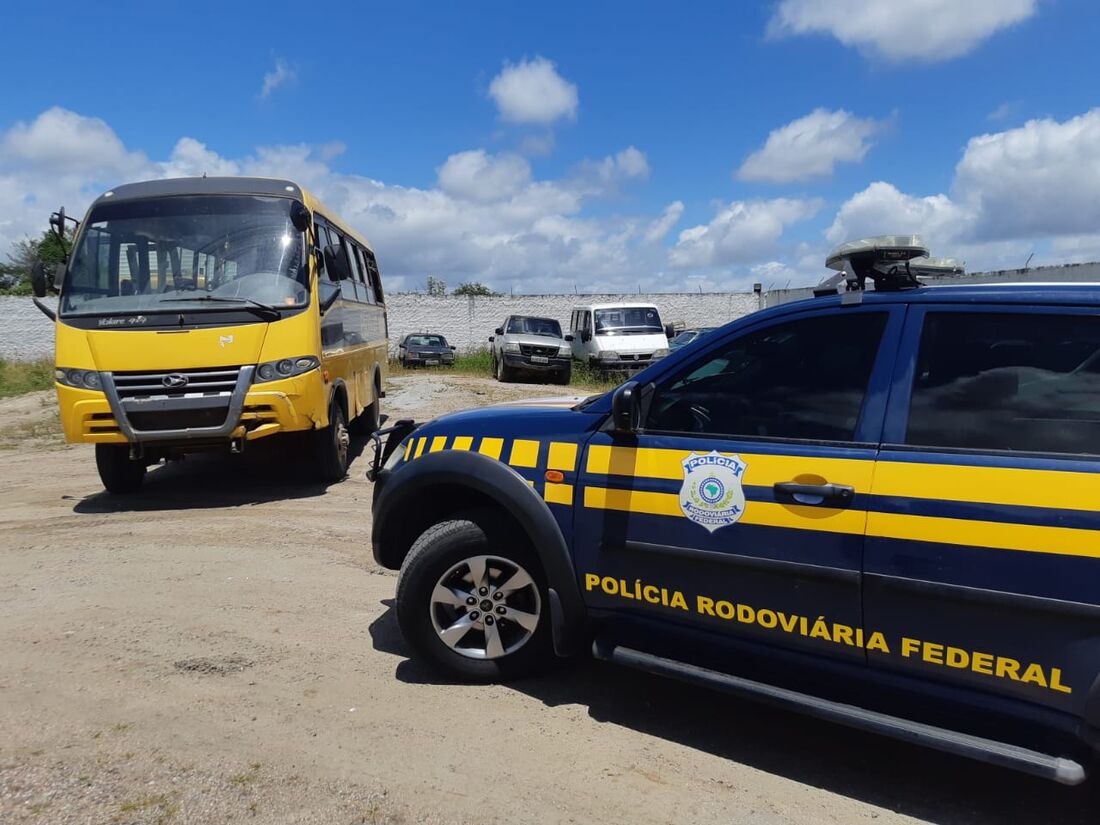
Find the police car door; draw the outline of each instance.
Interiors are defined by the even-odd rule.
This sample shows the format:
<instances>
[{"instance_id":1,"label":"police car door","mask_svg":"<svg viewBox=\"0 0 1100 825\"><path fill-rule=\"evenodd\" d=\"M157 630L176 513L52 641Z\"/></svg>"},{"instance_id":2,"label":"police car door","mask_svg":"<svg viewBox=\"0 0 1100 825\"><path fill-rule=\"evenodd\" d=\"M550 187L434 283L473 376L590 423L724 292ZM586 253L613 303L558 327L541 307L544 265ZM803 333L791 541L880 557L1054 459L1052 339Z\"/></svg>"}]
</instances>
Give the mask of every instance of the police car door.
<instances>
[{"instance_id":1,"label":"police car door","mask_svg":"<svg viewBox=\"0 0 1100 825\"><path fill-rule=\"evenodd\" d=\"M582 487L575 534L578 573L590 610L703 627L714 632L861 662L865 661L861 608L861 572L866 514L861 503L870 488L892 363L903 314L901 306L824 306L728 333L715 333L645 390L645 418L640 432L624 435L604 429L590 440L582 465Z\"/></svg>"},{"instance_id":2,"label":"police car door","mask_svg":"<svg viewBox=\"0 0 1100 825\"><path fill-rule=\"evenodd\" d=\"M882 451L873 486L875 505L869 514L865 583L865 621L888 638L889 651L872 651L869 663L966 689L1004 695L1082 715L1090 693L1098 693L1100 614L1100 313L1091 307L971 306L912 306L898 357L899 375L890 401ZM1100 706L1093 702L1093 725L1100 719Z\"/></svg>"}]
</instances>

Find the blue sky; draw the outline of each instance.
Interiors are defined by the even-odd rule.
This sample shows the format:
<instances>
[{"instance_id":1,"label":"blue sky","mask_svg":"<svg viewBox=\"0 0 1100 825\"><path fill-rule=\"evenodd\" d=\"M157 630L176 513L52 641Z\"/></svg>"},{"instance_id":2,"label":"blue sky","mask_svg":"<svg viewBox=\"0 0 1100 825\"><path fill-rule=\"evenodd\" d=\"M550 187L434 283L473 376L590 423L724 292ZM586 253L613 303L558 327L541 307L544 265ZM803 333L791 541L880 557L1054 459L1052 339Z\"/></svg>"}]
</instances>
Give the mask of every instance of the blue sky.
<instances>
[{"instance_id":1,"label":"blue sky","mask_svg":"<svg viewBox=\"0 0 1100 825\"><path fill-rule=\"evenodd\" d=\"M0 106L0 246L40 229L58 200L78 211L100 190L136 177L225 172L298 177L372 239L391 285L415 289L431 273L453 284L474 279L522 292L568 289L721 289L817 282L828 247L856 235L921 231L939 254L965 258L970 269L1020 265L1032 251L1041 262L1100 258L1100 73L1100 9L1083 0L779 0L759 3L440 3L256 4L205 3L9 4L0 14L8 37L0 61L6 83Z\"/></svg>"}]
</instances>

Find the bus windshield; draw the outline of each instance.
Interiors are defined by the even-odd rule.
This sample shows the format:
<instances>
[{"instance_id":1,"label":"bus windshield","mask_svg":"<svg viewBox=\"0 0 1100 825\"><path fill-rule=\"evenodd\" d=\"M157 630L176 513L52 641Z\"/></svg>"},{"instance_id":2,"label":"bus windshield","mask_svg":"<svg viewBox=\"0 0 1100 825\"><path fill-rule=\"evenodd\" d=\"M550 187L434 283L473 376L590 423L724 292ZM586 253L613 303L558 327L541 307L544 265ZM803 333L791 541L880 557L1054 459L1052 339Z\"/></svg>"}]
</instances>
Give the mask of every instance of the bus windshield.
<instances>
[{"instance_id":1,"label":"bus windshield","mask_svg":"<svg viewBox=\"0 0 1100 825\"><path fill-rule=\"evenodd\" d=\"M619 307L621 308L597 309L594 314L596 334L647 334L664 332L657 309L653 307Z\"/></svg>"},{"instance_id":2,"label":"bus windshield","mask_svg":"<svg viewBox=\"0 0 1100 825\"><path fill-rule=\"evenodd\" d=\"M309 302L308 275L303 262L304 238L290 221L290 198L226 195L152 198L103 204L95 207L85 222L62 287L62 315L85 315L168 311L189 313L230 309L257 303L280 309L301 307Z\"/></svg>"}]
</instances>

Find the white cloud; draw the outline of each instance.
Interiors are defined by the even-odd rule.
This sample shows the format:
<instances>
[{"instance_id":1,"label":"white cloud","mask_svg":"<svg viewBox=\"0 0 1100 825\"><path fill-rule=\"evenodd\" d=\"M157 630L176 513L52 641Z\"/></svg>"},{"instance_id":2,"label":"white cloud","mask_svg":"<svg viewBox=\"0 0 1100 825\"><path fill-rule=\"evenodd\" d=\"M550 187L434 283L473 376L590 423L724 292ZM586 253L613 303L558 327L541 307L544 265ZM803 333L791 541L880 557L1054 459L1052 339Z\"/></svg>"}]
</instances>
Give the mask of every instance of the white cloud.
<instances>
[{"instance_id":1,"label":"white cloud","mask_svg":"<svg viewBox=\"0 0 1100 825\"><path fill-rule=\"evenodd\" d=\"M455 197L486 202L508 198L514 195L531 181L531 168L526 159L515 155L490 156L482 149L452 154L438 170L438 180L442 191Z\"/></svg>"},{"instance_id":2,"label":"white cloud","mask_svg":"<svg viewBox=\"0 0 1100 825\"><path fill-rule=\"evenodd\" d=\"M817 34L830 34L846 46L855 47L892 62L915 60L931 62L952 59L967 53L996 32L1027 19L1037 12L1037 0L781 0L769 23L769 33L775 36Z\"/></svg>"},{"instance_id":3,"label":"white cloud","mask_svg":"<svg viewBox=\"0 0 1100 825\"><path fill-rule=\"evenodd\" d=\"M971 138L958 164L950 192L926 196L906 194L887 182L875 182L843 203L825 235L832 244L870 235L893 233L921 233L935 254L965 258L970 270L1020 266L1033 249L1042 253L1035 262L1081 260L1097 254L1097 228L1100 224L1100 108L1062 122L1046 119L1029 121L1021 127Z\"/></svg>"},{"instance_id":4,"label":"white cloud","mask_svg":"<svg viewBox=\"0 0 1100 825\"><path fill-rule=\"evenodd\" d=\"M780 237L790 225L810 218L820 210L822 203L819 199L798 199L779 198L770 200L736 201L722 206L709 224L696 226L682 231L668 258L672 266L680 268L696 268L719 267L757 262L778 253Z\"/></svg>"},{"instance_id":5,"label":"white cloud","mask_svg":"<svg viewBox=\"0 0 1100 825\"><path fill-rule=\"evenodd\" d=\"M509 122L520 123L550 124L562 118L575 119L578 102L577 87L560 76L554 63L540 56L530 60L523 60L517 64L505 63L503 69L490 83L489 94L495 101L502 119Z\"/></svg>"},{"instance_id":6,"label":"white cloud","mask_svg":"<svg viewBox=\"0 0 1100 825\"><path fill-rule=\"evenodd\" d=\"M831 175L836 163L856 163L862 160L871 145L870 139L882 126L877 121L857 117L844 110L829 111L820 107L809 114L774 130L770 133L763 147L748 156L735 175L741 180L786 183Z\"/></svg>"},{"instance_id":7,"label":"white cloud","mask_svg":"<svg viewBox=\"0 0 1100 825\"><path fill-rule=\"evenodd\" d=\"M297 71L283 59L278 58L274 69L265 73L259 97L266 100L274 91L283 86L297 81Z\"/></svg>"},{"instance_id":8,"label":"white cloud","mask_svg":"<svg viewBox=\"0 0 1100 825\"><path fill-rule=\"evenodd\" d=\"M666 206L660 217L652 221L646 229L643 237L647 243L657 243L663 240L670 230L680 219L684 210L684 204L678 200Z\"/></svg>"},{"instance_id":9,"label":"white cloud","mask_svg":"<svg viewBox=\"0 0 1100 825\"><path fill-rule=\"evenodd\" d=\"M929 242L938 239L948 241L957 239L960 228L971 219L960 206L944 194L922 197L905 194L888 182L877 181L854 195L841 206L832 224L826 232L826 237L833 245L863 237L887 234L924 234Z\"/></svg>"},{"instance_id":10,"label":"white cloud","mask_svg":"<svg viewBox=\"0 0 1100 825\"><path fill-rule=\"evenodd\" d=\"M999 240L1022 236L1065 235L1095 232L1100 225L1100 107L1063 122L1050 119L1032 120L1020 127L998 133L981 135L970 140L956 170L954 189L958 199L971 205L975 212L974 235L982 240Z\"/></svg>"},{"instance_id":11,"label":"white cloud","mask_svg":"<svg viewBox=\"0 0 1100 825\"><path fill-rule=\"evenodd\" d=\"M1020 101L1006 101L998 106L986 115L987 120L995 122L1007 120L1011 117L1019 110L1021 105Z\"/></svg>"},{"instance_id":12,"label":"white cloud","mask_svg":"<svg viewBox=\"0 0 1100 825\"><path fill-rule=\"evenodd\" d=\"M28 235L38 236L46 227L49 213L64 205L71 215L77 215L94 196L115 184L156 174L154 167L142 152L129 150L103 120L54 107L45 111L30 123L18 122L0 136L0 260L4 259L11 243Z\"/></svg>"}]
</instances>

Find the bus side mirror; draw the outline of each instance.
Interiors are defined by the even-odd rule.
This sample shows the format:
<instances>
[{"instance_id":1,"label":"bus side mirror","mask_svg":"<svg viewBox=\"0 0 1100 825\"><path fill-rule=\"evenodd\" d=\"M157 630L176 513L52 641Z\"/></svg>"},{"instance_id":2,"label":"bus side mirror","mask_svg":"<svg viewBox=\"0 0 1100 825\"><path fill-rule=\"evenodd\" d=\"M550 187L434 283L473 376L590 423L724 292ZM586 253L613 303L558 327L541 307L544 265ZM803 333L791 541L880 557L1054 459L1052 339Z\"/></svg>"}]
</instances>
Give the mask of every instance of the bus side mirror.
<instances>
[{"instance_id":1,"label":"bus side mirror","mask_svg":"<svg viewBox=\"0 0 1100 825\"><path fill-rule=\"evenodd\" d=\"M635 433L641 426L641 418L640 385L635 381L628 381L616 389L612 397L612 421L615 432L623 434Z\"/></svg>"},{"instance_id":2,"label":"bus side mirror","mask_svg":"<svg viewBox=\"0 0 1100 825\"><path fill-rule=\"evenodd\" d=\"M33 295L38 298L46 297L47 293L47 281L45 271L46 268L44 262L38 261L32 266L31 275L31 282Z\"/></svg>"},{"instance_id":3,"label":"bus side mirror","mask_svg":"<svg viewBox=\"0 0 1100 825\"><path fill-rule=\"evenodd\" d=\"M290 213L290 218L293 226L300 232L304 232L308 230L312 223L312 218L309 211L301 201L294 201L291 206Z\"/></svg>"},{"instance_id":4,"label":"bus side mirror","mask_svg":"<svg viewBox=\"0 0 1100 825\"><path fill-rule=\"evenodd\" d=\"M673 324L665 324L664 327L666 338L672 339L671 338L675 337L676 332Z\"/></svg>"}]
</instances>

